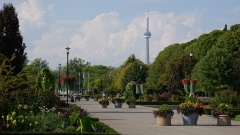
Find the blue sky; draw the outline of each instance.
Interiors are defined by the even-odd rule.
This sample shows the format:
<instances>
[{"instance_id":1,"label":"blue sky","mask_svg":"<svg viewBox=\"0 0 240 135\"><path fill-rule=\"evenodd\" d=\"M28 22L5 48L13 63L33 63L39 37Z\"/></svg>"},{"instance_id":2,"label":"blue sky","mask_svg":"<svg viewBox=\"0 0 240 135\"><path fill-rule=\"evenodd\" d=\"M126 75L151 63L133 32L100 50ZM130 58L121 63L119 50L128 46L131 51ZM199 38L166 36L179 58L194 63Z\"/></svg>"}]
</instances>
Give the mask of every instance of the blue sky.
<instances>
[{"instance_id":1,"label":"blue sky","mask_svg":"<svg viewBox=\"0 0 240 135\"><path fill-rule=\"evenodd\" d=\"M93 65L102 65L118 67L132 54L144 62L145 60L145 41L143 34L146 29L146 20L147 0L0 0L0 6L7 2L11 2L16 8L20 24L20 29L26 45L26 51L28 55L28 60L33 61L36 57L48 61L51 69L55 69L58 64L66 65L66 46L70 47L70 59L77 57L89 62ZM153 62L160 51L161 51L167 46L174 43L183 43L199 37L201 34L210 32L216 29L222 29L226 23L229 29L230 25L238 24L240 20L239 16L240 12L240 1L238 0L158 0L148 0L150 32L153 34L150 40L150 62Z\"/></svg>"}]
</instances>

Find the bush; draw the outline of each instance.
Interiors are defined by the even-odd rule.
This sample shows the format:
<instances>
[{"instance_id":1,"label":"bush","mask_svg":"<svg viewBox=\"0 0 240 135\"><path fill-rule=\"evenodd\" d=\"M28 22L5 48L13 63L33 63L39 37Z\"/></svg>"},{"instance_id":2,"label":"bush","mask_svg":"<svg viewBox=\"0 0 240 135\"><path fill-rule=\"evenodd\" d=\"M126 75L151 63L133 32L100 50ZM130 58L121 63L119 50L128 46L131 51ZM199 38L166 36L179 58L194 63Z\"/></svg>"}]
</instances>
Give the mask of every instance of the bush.
<instances>
[{"instance_id":1,"label":"bush","mask_svg":"<svg viewBox=\"0 0 240 135\"><path fill-rule=\"evenodd\" d=\"M223 103L230 104L234 107L240 107L240 96L238 96L237 92L229 89L225 90L223 90L215 92L214 101L215 102L218 104Z\"/></svg>"}]
</instances>

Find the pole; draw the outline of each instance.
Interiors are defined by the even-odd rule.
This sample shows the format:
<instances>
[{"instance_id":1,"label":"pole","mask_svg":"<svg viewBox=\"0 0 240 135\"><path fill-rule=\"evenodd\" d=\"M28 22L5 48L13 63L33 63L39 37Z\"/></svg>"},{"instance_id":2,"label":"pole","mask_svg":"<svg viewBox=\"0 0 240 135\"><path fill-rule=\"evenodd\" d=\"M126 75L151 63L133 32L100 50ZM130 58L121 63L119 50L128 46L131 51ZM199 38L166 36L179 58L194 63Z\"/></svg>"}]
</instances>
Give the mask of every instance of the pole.
<instances>
[{"instance_id":1,"label":"pole","mask_svg":"<svg viewBox=\"0 0 240 135\"><path fill-rule=\"evenodd\" d=\"M80 84L81 80L80 82L80 74L81 76L80 71L78 75L79 77L79 93L81 93Z\"/></svg>"},{"instance_id":2,"label":"pole","mask_svg":"<svg viewBox=\"0 0 240 135\"><path fill-rule=\"evenodd\" d=\"M59 86L58 93L60 97L61 84L60 79L60 72L61 64L59 64L59 83L58 84Z\"/></svg>"},{"instance_id":3,"label":"pole","mask_svg":"<svg viewBox=\"0 0 240 135\"><path fill-rule=\"evenodd\" d=\"M89 72L88 75L88 91L89 89L89 80L90 76L89 78Z\"/></svg>"},{"instance_id":4,"label":"pole","mask_svg":"<svg viewBox=\"0 0 240 135\"><path fill-rule=\"evenodd\" d=\"M66 48L67 52L67 106L68 104L68 91L69 81L68 74L69 76L68 67L68 61L69 49L71 48L68 47Z\"/></svg>"},{"instance_id":5,"label":"pole","mask_svg":"<svg viewBox=\"0 0 240 135\"><path fill-rule=\"evenodd\" d=\"M68 87L69 83L68 76L68 58L69 52L67 52L67 105L68 103Z\"/></svg>"}]
</instances>

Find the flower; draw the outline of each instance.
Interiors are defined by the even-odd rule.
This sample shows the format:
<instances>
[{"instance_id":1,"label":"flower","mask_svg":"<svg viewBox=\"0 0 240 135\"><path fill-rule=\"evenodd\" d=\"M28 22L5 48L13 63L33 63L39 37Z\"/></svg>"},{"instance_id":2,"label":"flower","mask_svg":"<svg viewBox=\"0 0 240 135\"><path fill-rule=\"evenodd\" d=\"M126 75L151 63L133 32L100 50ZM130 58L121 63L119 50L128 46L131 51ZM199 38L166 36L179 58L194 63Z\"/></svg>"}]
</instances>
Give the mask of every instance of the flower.
<instances>
[{"instance_id":1,"label":"flower","mask_svg":"<svg viewBox=\"0 0 240 135\"><path fill-rule=\"evenodd\" d=\"M220 103L222 104L219 104L218 108L214 111L213 116L216 118L220 117L218 116L221 115L227 115L231 117L232 119L235 118L236 114L235 114L231 111L232 107L230 104Z\"/></svg>"},{"instance_id":2,"label":"flower","mask_svg":"<svg viewBox=\"0 0 240 135\"><path fill-rule=\"evenodd\" d=\"M169 108L170 107L166 104L164 104L157 109L159 110L155 110L153 113L155 118L158 117L164 117L168 116L168 115L172 117L174 114L173 110Z\"/></svg>"},{"instance_id":3,"label":"flower","mask_svg":"<svg viewBox=\"0 0 240 135\"><path fill-rule=\"evenodd\" d=\"M190 82L196 84L197 82L197 80L195 79L191 79Z\"/></svg>"},{"instance_id":4,"label":"flower","mask_svg":"<svg viewBox=\"0 0 240 135\"><path fill-rule=\"evenodd\" d=\"M188 79L183 79L182 82L182 84L188 84L190 80Z\"/></svg>"},{"instance_id":5,"label":"flower","mask_svg":"<svg viewBox=\"0 0 240 135\"><path fill-rule=\"evenodd\" d=\"M119 102L124 102L125 98L126 97L118 96L116 98L115 96L112 100L112 103Z\"/></svg>"},{"instance_id":6,"label":"flower","mask_svg":"<svg viewBox=\"0 0 240 135\"><path fill-rule=\"evenodd\" d=\"M109 100L111 99L107 98L99 98L99 102L98 100L99 104L104 105L109 105Z\"/></svg>"},{"instance_id":7,"label":"flower","mask_svg":"<svg viewBox=\"0 0 240 135\"><path fill-rule=\"evenodd\" d=\"M195 103L190 101L186 101L186 102L180 104L177 109L178 114L181 113L186 116L191 115L189 114L197 113L201 116L203 114L204 114L203 104L201 103Z\"/></svg>"}]
</instances>

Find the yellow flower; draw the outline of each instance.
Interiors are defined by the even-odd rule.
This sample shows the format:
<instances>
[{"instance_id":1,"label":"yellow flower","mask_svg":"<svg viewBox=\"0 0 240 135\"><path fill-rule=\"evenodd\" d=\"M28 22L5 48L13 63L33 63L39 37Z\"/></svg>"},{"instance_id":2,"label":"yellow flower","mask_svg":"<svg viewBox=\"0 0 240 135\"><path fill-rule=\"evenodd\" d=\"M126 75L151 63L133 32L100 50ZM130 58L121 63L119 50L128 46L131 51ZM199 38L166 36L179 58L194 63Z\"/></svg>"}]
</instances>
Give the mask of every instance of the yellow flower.
<instances>
[{"instance_id":1,"label":"yellow flower","mask_svg":"<svg viewBox=\"0 0 240 135\"><path fill-rule=\"evenodd\" d=\"M13 120L13 124L16 125L16 120Z\"/></svg>"},{"instance_id":2,"label":"yellow flower","mask_svg":"<svg viewBox=\"0 0 240 135\"><path fill-rule=\"evenodd\" d=\"M15 116L16 114L16 112L12 112L12 116Z\"/></svg>"}]
</instances>

